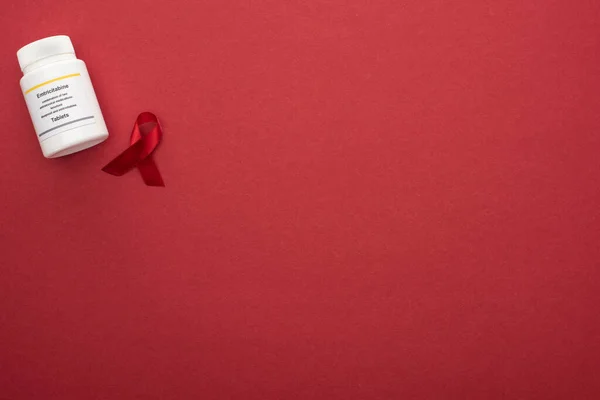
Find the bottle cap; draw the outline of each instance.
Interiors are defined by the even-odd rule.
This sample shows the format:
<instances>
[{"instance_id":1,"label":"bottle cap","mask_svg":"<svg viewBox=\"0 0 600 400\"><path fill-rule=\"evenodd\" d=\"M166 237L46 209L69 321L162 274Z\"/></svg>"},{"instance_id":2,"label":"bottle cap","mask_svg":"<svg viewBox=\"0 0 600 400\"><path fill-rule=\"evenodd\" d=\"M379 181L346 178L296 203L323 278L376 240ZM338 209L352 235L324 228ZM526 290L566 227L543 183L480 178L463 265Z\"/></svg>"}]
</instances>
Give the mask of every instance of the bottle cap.
<instances>
[{"instance_id":1,"label":"bottle cap","mask_svg":"<svg viewBox=\"0 0 600 400\"><path fill-rule=\"evenodd\" d=\"M17 51L17 56L20 67L22 71L28 66L42 59L56 55L67 54L75 54L74 48L69 37L65 35L61 35L44 38L28 44Z\"/></svg>"}]
</instances>

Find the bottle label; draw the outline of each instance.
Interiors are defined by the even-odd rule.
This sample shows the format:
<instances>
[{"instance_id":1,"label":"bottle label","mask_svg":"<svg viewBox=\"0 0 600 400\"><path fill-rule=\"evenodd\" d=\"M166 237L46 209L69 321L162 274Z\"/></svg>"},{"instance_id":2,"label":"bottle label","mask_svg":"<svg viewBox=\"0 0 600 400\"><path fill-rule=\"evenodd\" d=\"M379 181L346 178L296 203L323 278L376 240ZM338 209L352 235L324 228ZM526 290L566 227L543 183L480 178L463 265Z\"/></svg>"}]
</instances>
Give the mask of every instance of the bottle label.
<instances>
[{"instance_id":1,"label":"bottle label","mask_svg":"<svg viewBox=\"0 0 600 400\"><path fill-rule=\"evenodd\" d=\"M31 116L36 133L40 142L61 133L87 125L95 123L94 108L90 102L89 92L93 94L93 89L88 76L80 73L71 73L42 82L24 91L25 100Z\"/></svg>"}]
</instances>

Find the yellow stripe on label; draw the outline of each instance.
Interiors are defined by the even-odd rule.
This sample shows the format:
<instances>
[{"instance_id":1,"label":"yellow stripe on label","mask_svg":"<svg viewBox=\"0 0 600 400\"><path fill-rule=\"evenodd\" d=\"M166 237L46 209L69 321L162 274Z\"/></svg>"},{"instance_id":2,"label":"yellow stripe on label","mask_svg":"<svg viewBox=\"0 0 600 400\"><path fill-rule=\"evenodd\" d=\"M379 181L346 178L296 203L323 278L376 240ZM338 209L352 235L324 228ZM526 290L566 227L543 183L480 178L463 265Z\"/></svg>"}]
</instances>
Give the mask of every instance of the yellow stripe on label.
<instances>
[{"instance_id":1,"label":"yellow stripe on label","mask_svg":"<svg viewBox=\"0 0 600 400\"><path fill-rule=\"evenodd\" d=\"M43 86L57 81L74 77L79 76L80 76L80 73L74 73L76 74L71 74L52 79L42 83L34 86L25 92L25 94L27 94L34 90L39 88Z\"/></svg>"}]
</instances>

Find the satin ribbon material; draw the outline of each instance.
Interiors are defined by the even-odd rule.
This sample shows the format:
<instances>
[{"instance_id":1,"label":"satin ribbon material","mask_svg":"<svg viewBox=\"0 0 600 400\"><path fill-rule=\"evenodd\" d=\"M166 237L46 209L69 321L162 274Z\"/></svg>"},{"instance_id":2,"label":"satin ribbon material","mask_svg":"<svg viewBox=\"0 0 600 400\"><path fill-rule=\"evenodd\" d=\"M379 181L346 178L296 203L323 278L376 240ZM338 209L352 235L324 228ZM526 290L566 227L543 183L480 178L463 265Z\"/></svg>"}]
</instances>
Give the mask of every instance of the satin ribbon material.
<instances>
[{"instance_id":1,"label":"satin ribbon material","mask_svg":"<svg viewBox=\"0 0 600 400\"><path fill-rule=\"evenodd\" d=\"M105 172L115 176L122 176L130 170L136 167L140 171L143 181L149 186L165 186L164 182L158 169L151 155L156 149L162 138L163 133L158 119L153 113L147 112L143 112L137 118L132 131L129 147L104 167L101 169Z\"/></svg>"}]
</instances>

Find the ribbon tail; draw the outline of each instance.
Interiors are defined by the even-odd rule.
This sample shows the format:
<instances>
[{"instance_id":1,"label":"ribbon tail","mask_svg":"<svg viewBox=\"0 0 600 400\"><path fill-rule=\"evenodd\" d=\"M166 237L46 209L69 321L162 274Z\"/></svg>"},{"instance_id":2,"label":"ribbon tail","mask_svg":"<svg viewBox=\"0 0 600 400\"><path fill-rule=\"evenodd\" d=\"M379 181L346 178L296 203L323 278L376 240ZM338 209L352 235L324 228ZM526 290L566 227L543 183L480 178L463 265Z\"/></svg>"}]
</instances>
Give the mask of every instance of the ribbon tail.
<instances>
[{"instance_id":1,"label":"ribbon tail","mask_svg":"<svg viewBox=\"0 0 600 400\"><path fill-rule=\"evenodd\" d=\"M165 185L161 175L154 161L151 156L149 156L137 163L137 167L140 173L145 184L149 186L164 187Z\"/></svg>"},{"instance_id":2,"label":"ribbon tail","mask_svg":"<svg viewBox=\"0 0 600 400\"><path fill-rule=\"evenodd\" d=\"M105 172L115 176L121 176L138 165L141 153L143 149L143 145L142 141L138 141L129 147L104 167L101 170Z\"/></svg>"}]
</instances>

